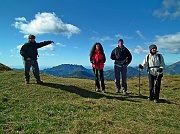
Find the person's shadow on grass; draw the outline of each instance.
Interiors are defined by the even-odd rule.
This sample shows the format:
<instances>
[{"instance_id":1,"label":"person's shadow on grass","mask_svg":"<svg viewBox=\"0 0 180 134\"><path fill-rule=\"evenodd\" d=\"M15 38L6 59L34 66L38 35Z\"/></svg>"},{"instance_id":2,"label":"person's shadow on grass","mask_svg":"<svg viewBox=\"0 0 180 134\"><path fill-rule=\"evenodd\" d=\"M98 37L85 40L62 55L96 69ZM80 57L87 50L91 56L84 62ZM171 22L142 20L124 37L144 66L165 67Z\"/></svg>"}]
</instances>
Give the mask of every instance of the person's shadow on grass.
<instances>
[{"instance_id":1,"label":"person's shadow on grass","mask_svg":"<svg viewBox=\"0 0 180 134\"><path fill-rule=\"evenodd\" d=\"M111 96L105 93L102 94L102 93L90 91L82 88L80 88L76 86L68 85L70 86L66 85L63 85L55 83L48 83L46 82L40 85L45 86L61 90L67 91L71 93L74 93L81 96L85 98L92 98L97 99L105 97L105 98L110 99L115 99L124 101L139 102L137 101L128 99L126 96Z\"/></svg>"}]
</instances>

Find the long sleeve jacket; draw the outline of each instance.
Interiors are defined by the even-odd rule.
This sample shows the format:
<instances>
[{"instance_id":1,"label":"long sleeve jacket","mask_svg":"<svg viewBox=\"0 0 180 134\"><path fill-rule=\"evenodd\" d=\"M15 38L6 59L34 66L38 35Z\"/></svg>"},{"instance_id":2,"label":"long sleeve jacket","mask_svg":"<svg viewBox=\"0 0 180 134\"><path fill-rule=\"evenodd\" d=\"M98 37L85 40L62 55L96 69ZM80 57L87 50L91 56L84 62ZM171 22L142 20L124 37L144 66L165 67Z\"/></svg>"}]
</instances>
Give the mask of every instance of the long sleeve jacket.
<instances>
[{"instance_id":1,"label":"long sleeve jacket","mask_svg":"<svg viewBox=\"0 0 180 134\"><path fill-rule=\"evenodd\" d=\"M104 53L100 52L100 50L95 50L94 54L90 57L90 62L92 63L92 67L98 69L98 70L102 70L104 67L104 63L106 62L106 58Z\"/></svg>"},{"instance_id":2,"label":"long sleeve jacket","mask_svg":"<svg viewBox=\"0 0 180 134\"><path fill-rule=\"evenodd\" d=\"M113 63L116 65L121 65L119 66L130 64L132 60L132 56L129 50L124 46L120 47L119 46L115 48L111 53L111 59L116 61Z\"/></svg>"},{"instance_id":3,"label":"long sleeve jacket","mask_svg":"<svg viewBox=\"0 0 180 134\"><path fill-rule=\"evenodd\" d=\"M154 76L157 76L158 74L158 68L163 68L161 69L165 70L165 64L163 56L160 54L157 53L153 55L151 54L146 55L145 59L144 59L142 64L143 68L148 67L148 73ZM162 71L161 73L163 73Z\"/></svg>"},{"instance_id":4,"label":"long sleeve jacket","mask_svg":"<svg viewBox=\"0 0 180 134\"><path fill-rule=\"evenodd\" d=\"M38 43L34 42L35 43L31 42L28 42L23 45L20 50L20 54L22 55L24 61L25 60L28 58L28 57L32 59L30 60L37 60L38 52L38 50L37 49L52 43L52 41L46 41Z\"/></svg>"}]
</instances>

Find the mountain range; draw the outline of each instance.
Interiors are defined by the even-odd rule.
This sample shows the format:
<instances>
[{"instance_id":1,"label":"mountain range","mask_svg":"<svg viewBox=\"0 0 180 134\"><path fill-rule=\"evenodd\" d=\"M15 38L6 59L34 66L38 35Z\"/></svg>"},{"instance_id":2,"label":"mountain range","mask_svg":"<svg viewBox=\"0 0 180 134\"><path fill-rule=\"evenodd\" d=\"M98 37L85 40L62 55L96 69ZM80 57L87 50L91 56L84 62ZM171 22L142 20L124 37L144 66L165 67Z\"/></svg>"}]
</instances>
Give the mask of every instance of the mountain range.
<instances>
[{"instance_id":1,"label":"mountain range","mask_svg":"<svg viewBox=\"0 0 180 134\"><path fill-rule=\"evenodd\" d=\"M54 66L54 67L41 70L39 72L47 74L60 77L75 78L90 79L94 79L95 77L93 72L92 69L88 69L82 66L83 65L69 64L60 64L62 65ZM129 78L141 76L147 76L147 69L141 70L140 73L138 67L130 67L129 65L127 75L128 79ZM180 61L168 66L167 65L165 72L164 70L164 74L177 75L179 75L180 73ZM104 78L107 80L114 80L114 70L112 69L108 69L110 70L104 70ZM12 69L9 67L1 63L0 64L0 71L16 70L17 69Z\"/></svg>"},{"instance_id":2,"label":"mountain range","mask_svg":"<svg viewBox=\"0 0 180 134\"><path fill-rule=\"evenodd\" d=\"M46 68L48 69L41 70L41 74L42 73L48 74L61 77L81 78L90 79L94 79L94 74L92 70L93 69L88 69L82 66L82 65L67 64L63 64L50 68ZM168 66L167 65L165 72L164 70L164 74L176 75L180 74L180 61ZM130 67L129 65L127 75L128 78L137 77L139 76L139 69L136 67ZM112 69L104 71L104 78L107 80L114 80L114 71L115 70ZM146 76L147 74L147 73L146 69L142 70L140 72L141 77L142 76Z\"/></svg>"}]
</instances>

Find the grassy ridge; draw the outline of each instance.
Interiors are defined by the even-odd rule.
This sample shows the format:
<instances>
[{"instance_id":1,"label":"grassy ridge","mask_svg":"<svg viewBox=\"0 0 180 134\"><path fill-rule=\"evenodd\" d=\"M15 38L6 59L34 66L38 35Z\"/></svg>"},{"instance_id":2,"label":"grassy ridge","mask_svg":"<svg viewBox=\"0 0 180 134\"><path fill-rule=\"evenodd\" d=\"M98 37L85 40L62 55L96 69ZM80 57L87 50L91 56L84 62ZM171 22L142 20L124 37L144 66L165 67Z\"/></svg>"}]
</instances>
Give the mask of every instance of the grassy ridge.
<instances>
[{"instance_id":1,"label":"grassy ridge","mask_svg":"<svg viewBox=\"0 0 180 134\"><path fill-rule=\"evenodd\" d=\"M0 71L10 71L11 70L12 72L12 69L5 65L1 63L0 64Z\"/></svg>"},{"instance_id":2,"label":"grassy ridge","mask_svg":"<svg viewBox=\"0 0 180 134\"><path fill-rule=\"evenodd\" d=\"M41 79L46 82L42 85L35 84L35 80L32 76L31 84L27 85L24 84L23 71L9 71L7 72L0 72L0 133L54 133L68 133L72 134L77 133L90 133L107 134L111 133L115 134L124 133L179 133L180 131L180 87L179 80L180 76L172 76L166 75L163 77L160 97L162 102L158 103L154 103L147 100L148 93L148 82L146 77L141 78L141 96L138 95L138 78L128 79L128 95L115 94L115 89L114 82L110 81L105 81L107 93L96 93L94 90L94 81L85 79L65 78L61 78L43 74Z\"/></svg>"}]
</instances>

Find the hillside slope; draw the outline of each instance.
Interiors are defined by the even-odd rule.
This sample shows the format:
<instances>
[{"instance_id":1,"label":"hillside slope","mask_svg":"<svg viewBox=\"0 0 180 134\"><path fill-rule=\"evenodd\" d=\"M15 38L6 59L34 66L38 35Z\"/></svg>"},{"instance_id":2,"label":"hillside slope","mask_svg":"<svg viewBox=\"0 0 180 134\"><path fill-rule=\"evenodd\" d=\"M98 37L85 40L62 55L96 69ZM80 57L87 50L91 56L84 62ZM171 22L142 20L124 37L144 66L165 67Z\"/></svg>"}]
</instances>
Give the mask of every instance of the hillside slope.
<instances>
[{"instance_id":1,"label":"hillside slope","mask_svg":"<svg viewBox=\"0 0 180 134\"><path fill-rule=\"evenodd\" d=\"M180 86L179 82L180 76L176 76L164 75L162 82L162 88L160 97L162 102L158 103L150 102L147 100L148 92L147 77L141 77L141 96L138 95L138 78L128 79L128 94L126 95L115 93L114 85L114 81L105 81L107 93L98 93L94 91L94 81L87 79L65 78L58 77L42 74L41 77L45 83L41 85L35 84L35 79L31 76L31 84L25 85L24 80L23 71L8 71L6 72L1 72L0 77L0 133L56 133L69 133L77 134L81 133L86 134L95 134L100 133L104 134L135 133L142 134L171 133L175 134L180 132L180 115L179 111L180 105Z\"/></svg>"},{"instance_id":2,"label":"hillside slope","mask_svg":"<svg viewBox=\"0 0 180 134\"><path fill-rule=\"evenodd\" d=\"M1 63L0 64L0 71L10 71L13 70L9 67Z\"/></svg>"},{"instance_id":3,"label":"hillside slope","mask_svg":"<svg viewBox=\"0 0 180 134\"><path fill-rule=\"evenodd\" d=\"M167 69L165 71L166 74L172 74L170 75L180 74L180 61L178 62L177 62L167 67Z\"/></svg>"}]
</instances>

